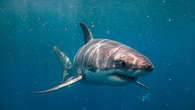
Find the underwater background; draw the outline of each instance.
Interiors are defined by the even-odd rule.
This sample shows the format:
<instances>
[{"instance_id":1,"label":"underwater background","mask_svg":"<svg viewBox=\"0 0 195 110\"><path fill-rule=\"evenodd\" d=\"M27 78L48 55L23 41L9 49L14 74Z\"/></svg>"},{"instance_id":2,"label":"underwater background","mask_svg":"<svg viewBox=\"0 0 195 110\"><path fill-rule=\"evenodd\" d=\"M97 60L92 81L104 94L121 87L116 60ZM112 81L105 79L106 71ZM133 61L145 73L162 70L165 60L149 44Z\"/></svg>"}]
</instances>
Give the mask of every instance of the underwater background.
<instances>
[{"instance_id":1,"label":"underwater background","mask_svg":"<svg viewBox=\"0 0 195 110\"><path fill-rule=\"evenodd\" d=\"M195 54L195 0L0 0L0 110L195 110L195 74L194 70ZM150 58L155 67L154 71L150 74L139 80L150 87L149 91L132 84L122 87L117 87L90 85L86 85L81 83L77 83L73 85L48 94L40 94L42 95L32 94L36 91L50 88L60 83L61 79L61 69L56 56L52 48L55 45L65 52L72 60L77 50L84 44L82 32L79 25L80 22L84 22L91 30L95 38L105 38L118 41L134 48Z\"/></svg>"}]
</instances>

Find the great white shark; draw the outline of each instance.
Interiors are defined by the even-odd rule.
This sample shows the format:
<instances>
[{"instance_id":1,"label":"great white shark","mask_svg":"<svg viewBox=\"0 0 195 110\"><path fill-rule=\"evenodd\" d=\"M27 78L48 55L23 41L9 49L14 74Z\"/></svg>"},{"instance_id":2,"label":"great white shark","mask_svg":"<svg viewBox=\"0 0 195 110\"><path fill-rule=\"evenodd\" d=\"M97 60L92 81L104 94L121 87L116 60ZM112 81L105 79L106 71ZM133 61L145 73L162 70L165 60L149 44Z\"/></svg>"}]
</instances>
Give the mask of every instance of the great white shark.
<instances>
[{"instance_id":1,"label":"great white shark","mask_svg":"<svg viewBox=\"0 0 195 110\"><path fill-rule=\"evenodd\" d=\"M94 39L94 38L91 31L90 30L84 23L80 23L80 25L84 35L84 41L85 45L81 47L75 55L73 65L72 63L68 57L59 49L55 46L54 45L54 50L57 55L62 66L62 83L50 89L45 90L37 92L34 92L39 94L51 92L67 86L77 82L81 82L93 84L99 84L117 86L121 86L129 84L135 84L144 88L148 89L148 87L138 81L138 78L148 74L149 73L154 69L154 67L151 61L145 56L136 50L126 45L119 42L107 39Z\"/></svg>"}]
</instances>

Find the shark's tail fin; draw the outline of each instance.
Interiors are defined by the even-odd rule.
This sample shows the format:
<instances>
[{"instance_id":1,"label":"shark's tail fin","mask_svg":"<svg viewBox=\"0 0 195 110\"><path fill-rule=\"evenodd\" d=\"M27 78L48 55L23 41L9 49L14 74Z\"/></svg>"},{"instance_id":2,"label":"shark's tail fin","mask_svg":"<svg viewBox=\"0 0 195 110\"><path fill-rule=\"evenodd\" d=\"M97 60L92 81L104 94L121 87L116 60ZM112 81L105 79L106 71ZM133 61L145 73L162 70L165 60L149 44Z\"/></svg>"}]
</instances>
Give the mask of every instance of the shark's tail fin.
<instances>
[{"instance_id":1,"label":"shark's tail fin","mask_svg":"<svg viewBox=\"0 0 195 110\"><path fill-rule=\"evenodd\" d=\"M62 82L70 78L71 73L68 71L72 68L72 64L69 58L59 49L55 46L53 47L54 51L58 57L59 61L60 65L61 63L62 73Z\"/></svg>"}]
</instances>

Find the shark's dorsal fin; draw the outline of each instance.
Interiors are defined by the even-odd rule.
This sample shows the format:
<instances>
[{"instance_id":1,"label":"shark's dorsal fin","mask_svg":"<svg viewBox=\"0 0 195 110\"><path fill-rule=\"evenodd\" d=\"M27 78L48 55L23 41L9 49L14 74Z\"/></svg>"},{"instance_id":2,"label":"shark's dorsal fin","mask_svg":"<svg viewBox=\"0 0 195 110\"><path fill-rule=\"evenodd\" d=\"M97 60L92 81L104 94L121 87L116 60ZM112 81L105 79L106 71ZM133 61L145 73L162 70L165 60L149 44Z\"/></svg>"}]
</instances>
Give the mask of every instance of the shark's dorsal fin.
<instances>
[{"instance_id":1,"label":"shark's dorsal fin","mask_svg":"<svg viewBox=\"0 0 195 110\"><path fill-rule=\"evenodd\" d=\"M88 27L83 23L80 23L80 25L82 29L84 36L84 40L85 44L89 42L89 41L93 39L93 37L92 33Z\"/></svg>"}]
</instances>

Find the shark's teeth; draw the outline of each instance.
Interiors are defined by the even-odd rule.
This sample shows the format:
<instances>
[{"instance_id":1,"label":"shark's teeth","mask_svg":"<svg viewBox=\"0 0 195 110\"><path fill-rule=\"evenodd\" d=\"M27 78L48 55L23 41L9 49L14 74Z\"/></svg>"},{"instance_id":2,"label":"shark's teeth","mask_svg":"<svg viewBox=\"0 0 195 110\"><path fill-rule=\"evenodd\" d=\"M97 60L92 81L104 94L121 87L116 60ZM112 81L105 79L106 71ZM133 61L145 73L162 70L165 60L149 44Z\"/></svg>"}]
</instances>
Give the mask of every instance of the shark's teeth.
<instances>
[{"instance_id":1,"label":"shark's teeth","mask_svg":"<svg viewBox=\"0 0 195 110\"><path fill-rule=\"evenodd\" d=\"M118 77L123 80L125 80L136 81L137 79L137 77L133 77L124 75L122 74L117 73L113 74L113 75Z\"/></svg>"}]
</instances>

